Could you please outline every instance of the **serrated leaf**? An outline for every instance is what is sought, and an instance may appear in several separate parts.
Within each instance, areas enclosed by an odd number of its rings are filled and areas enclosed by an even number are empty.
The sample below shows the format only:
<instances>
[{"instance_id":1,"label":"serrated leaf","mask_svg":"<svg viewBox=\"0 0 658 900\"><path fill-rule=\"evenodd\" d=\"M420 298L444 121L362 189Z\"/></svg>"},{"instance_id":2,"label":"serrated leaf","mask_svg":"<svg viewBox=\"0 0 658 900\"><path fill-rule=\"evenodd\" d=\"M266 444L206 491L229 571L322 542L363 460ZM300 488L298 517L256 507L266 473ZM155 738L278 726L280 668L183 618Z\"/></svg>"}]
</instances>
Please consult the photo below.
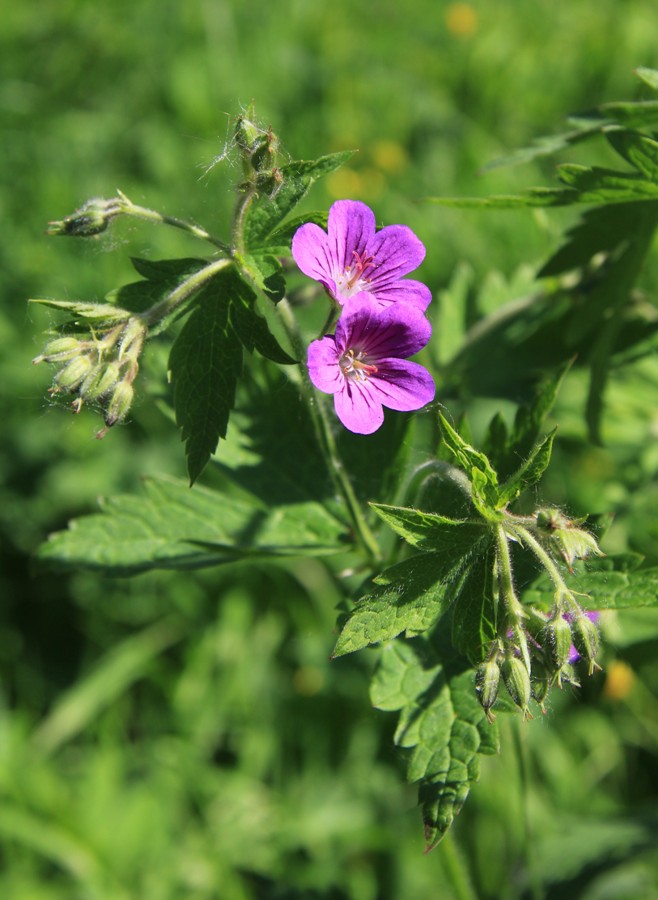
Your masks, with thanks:
<instances>
[{"instance_id":1,"label":"serrated leaf","mask_svg":"<svg viewBox=\"0 0 658 900\"><path fill-rule=\"evenodd\" d=\"M385 710L401 710L395 737L396 744L409 750L408 780L419 781L419 798L422 806L427 850L432 849L446 833L463 806L472 785L479 777L479 755L496 753L498 749L498 734L496 726L489 723L475 695L473 670L461 659L446 651L443 641L418 638L408 642L396 641L383 649L371 686L371 698L374 705Z\"/></svg>"},{"instance_id":2,"label":"serrated leaf","mask_svg":"<svg viewBox=\"0 0 658 900\"><path fill-rule=\"evenodd\" d=\"M193 484L216 449L220 437L225 437L230 413L235 401L236 386L242 371L243 350L229 321L230 291L225 278L216 277L204 287L198 295L194 310L185 323L173 346L169 357L176 421L181 430L181 437L185 442L189 476Z\"/></svg>"},{"instance_id":3,"label":"serrated leaf","mask_svg":"<svg viewBox=\"0 0 658 900\"><path fill-rule=\"evenodd\" d=\"M238 496L197 486L192 491L185 482L175 479L155 478L145 481L143 495L120 495L103 502L101 512L73 520L68 529L54 534L39 549L39 559L51 567L89 569L113 575L129 575L153 569L194 569L259 556L283 556L304 554L323 555L345 550L346 527L318 503L296 497L286 506L274 508L253 495Z\"/></svg>"},{"instance_id":4,"label":"serrated leaf","mask_svg":"<svg viewBox=\"0 0 658 900\"><path fill-rule=\"evenodd\" d=\"M515 150L508 154L493 160L482 168L483 173L497 168L523 164L545 156L552 155L568 147L584 141L599 134L601 130L600 125L592 127L583 127L555 135L539 137L527 147Z\"/></svg>"},{"instance_id":5,"label":"serrated leaf","mask_svg":"<svg viewBox=\"0 0 658 900\"><path fill-rule=\"evenodd\" d=\"M498 502L501 507L507 505L517 498L524 490L538 482L548 466L551 456L553 442L557 429L554 429L551 433L538 443L530 455L521 466L505 483L500 489Z\"/></svg>"},{"instance_id":6,"label":"serrated leaf","mask_svg":"<svg viewBox=\"0 0 658 900\"><path fill-rule=\"evenodd\" d=\"M615 150L644 176L654 182L658 182L658 142L642 134L624 129L612 129L605 132L608 141Z\"/></svg>"},{"instance_id":7,"label":"serrated leaf","mask_svg":"<svg viewBox=\"0 0 658 900\"><path fill-rule=\"evenodd\" d=\"M378 584L356 601L356 606L345 622L332 654L334 658L362 649L372 644L390 640L404 632L421 633L431 628L442 614L447 596L447 580L454 562L444 554L428 553L405 560L389 568L377 579Z\"/></svg>"},{"instance_id":8,"label":"serrated leaf","mask_svg":"<svg viewBox=\"0 0 658 900\"><path fill-rule=\"evenodd\" d=\"M323 211L313 211L306 214L292 218L285 222L281 227L274 230L269 237L266 246L267 251L278 257L283 256L291 256L291 244L293 236L300 227L305 224L310 223L316 224L324 230L327 230L328 213Z\"/></svg>"},{"instance_id":9,"label":"serrated leaf","mask_svg":"<svg viewBox=\"0 0 658 900\"><path fill-rule=\"evenodd\" d=\"M523 193L512 195L492 195L488 197L427 197L427 202L450 208L473 209L510 209L540 207L565 206L583 202L578 191L571 189L564 189L539 187L529 189Z\"/></svg>"},{"instance_id":10,"label":"serrated leaf","mask_svg":"<svg viewBox=\"0 0 658 900\"><path fill-rule=\"evenodd\" d=\"M384 522L411 545L421 550L442 552L459 557L469 550L472 544L482 536L484 527L481 523L453 519L434 513L429 513L410 508L371 503L371 507Z\"/></svg>"},{"instance_id":11,"label":"serrated leaf","mask_svg":"<svg viewBox=\"0 0 658 900\"><path fill-rule=\"evenodd\" d=\"M596 167L589 167L573 164L563 164L558 167L558 177L565 183L579 192L579 202L594 203L615 203L632 201L653 200L658 197L658 185L643 178L638 173L629 173Z\"/></svg>"},{"instance_id":12,"label":"serrated leaf","mask_svg":"<svg viewBox=\"0 0 658 900\"><path fill-rule=\"evenodd\" d=\"M259 289L271 300L275 303L279 301L286 295L286 285L281 264L275 256L268 254L253 254L241 257L239 261L241 270L255 286Z\"/></svg>"},{"instance_id":13,"label":"serrated leaf","mask_svg":"<svg viewBox=\"0 0 658 900\"><path fill-rule=\"evenodd\" d=\"M475 665L479 664L485 657L488 649L497 632L497 600L494 594L494 557L492 543L483 541L478 553L473 555L468 567L464 571L458 584L451 588L452 600L452 642L454 647Z\"/></svg>"},{"instance_id":14,"label":"serrated leaf","mask_svg":"<svg viewBox=\"0 0 658 900\"><path fill-rule=\"evenodd\" d=\"M610 253L632 234L637 222L638 207L633 203L625 204L621 203L609 206L598 206L583 213L577 223L566 231L566 240L556 252L542 267L537 274L538 279L562 274L588 265L594 256L602 252Z\"/></svg>"},{"instance_id":15,"label":"serrated leaf","mask_svg":"<svg viewBox=\"0 0 658 900\"><path fill-rule=\"evenodd\" d=\"M481 514L486 518L493 519L497 517L496 512L498 500L498 478L485 454L469 445L447 421L441 414L439 417L442 439L446 446L453 455L459 467L464 470L471 481L473 489L473 503Z\"/></svg>"},{"instance_id":16,"label":"serrated leaf","mask_svg":"<svg viewBox=\"0 0 658 900\"><path fill-rule=\"evenodd\" d=\"M279 344L270 331L266 320L256 310L256 295L246 282L234 272L224 274L224 278L229 294L229 316L230 324L242 345L250 352L257 351L265 358L280 364L292 364L296 362Z\"/></svg>"},{"instance_id":17,"label":"serrated leaf","mask_svg":"<svg viewBox=\"0 0 658 900\"><path fill-rule=\"evenodd\" d=\"M339 168L353 155L353 151L344 151L321 157L312 161L296 161L280 168L279 173L280 181L273 182L269 187L265 186L249 208L246 219L244 232L245 244L250 253L259 248L267 248L269 238L277 227L306 194L315 181Z\"/></svg>"}]
</instances>

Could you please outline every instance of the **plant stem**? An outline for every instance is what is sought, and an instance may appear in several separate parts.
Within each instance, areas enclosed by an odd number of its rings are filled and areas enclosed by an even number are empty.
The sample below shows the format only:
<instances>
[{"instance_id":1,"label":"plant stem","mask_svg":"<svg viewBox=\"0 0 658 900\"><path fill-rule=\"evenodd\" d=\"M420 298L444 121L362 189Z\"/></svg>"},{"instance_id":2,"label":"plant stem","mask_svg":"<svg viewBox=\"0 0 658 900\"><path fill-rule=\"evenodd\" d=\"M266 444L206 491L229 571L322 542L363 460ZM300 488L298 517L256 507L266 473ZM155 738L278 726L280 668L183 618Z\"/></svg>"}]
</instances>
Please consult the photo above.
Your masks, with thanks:
<instances>
[{"instance_id":1,"label":"plant stem","mask_svg":"<svg viewBox=\"0 0 658 900\"><path fill-rule=\"evenodd\" d=\"M166 224L186 231L193 236L206 241L228 254L230 250L229 246L225 243L194 223L175 217L162 214L154 210L133 204L126 195L119 191L119 213L125 215L142 220Z\"/></svg>"},{"instance_id":2,"label":"plant stem","mask_svg":"<svg viewBox=\"0 0 658 900\"><path fill-rule=\"evenodd\" d=\"M244 231L244 227L248 210L258 193L255 185L251 182L247 182L242 195L239 195L235 208L233 217L231 251L232 255L244 256L245 252Z\"/></svg>"},{"instance_id":3,"label":"plant stem","mask_svg":"<svg viewBox=\"0 0 658 900\"><path fill-rule=\"evenodd\" d=\"M502 523L496 527L496 535L497 545L496 552L500 593L510 614L517 622L526 615L522 605L518 599L515 590L513 580L507 533Z\"/></svg>"},{"instance_id":4,"label":"plant stem","mask_svg":"<svg viewBox=\"0 0 658 900\"><path fill-rule=\"evenodd\" d=\"M219 271L234 264L231 259L218 259L196 272L180 284L162 300L155 304L139 316L142 321L147 327L151 327L173 311L183 302L196 292Z\"/></svg>"},{"instance_id":5,"label":"plant stem","mask_svg":"<svg viewBox=\"0 0 658 900\"><path fill-rule=\"evenodd\" d=\"M575 607L579 608L573 596L573 592L568 588L557 566L554 561L541 544L525 526L514 524L510 530L521 542L525 544L533 551L535 555L549 575L556 589L556 593L563 597L568 599L573 603Z\"/></svg>"},{"instance_id":6,"label":"plant stem","mask_svg":"<svg viewBox=\"0 0 658 900\"><path fill-rule=\"evenodd\" d=\"M456 900L476 900L476 894L453 837L449 832L439 844L445 871L453 891Z\"/></svg>"},{"instance_id":7,"label":"plant stem","mask_svg":"<svg viewBox=\"0 0 658 900\"><path fill-rule=\"evenodd\" d=\"M329 419L323 404L319 402L305 365L301 362L300 367L302 389L309 408L318 441L337 489L344 499L357 537L370 562L374 564L380 562L382 558L381 550L368 524L338 451ZM299 332L298 325L287 300L283 299L276 305L296 356L303 359L305 351L304 343Z\"/></svg>"}]
</instances>

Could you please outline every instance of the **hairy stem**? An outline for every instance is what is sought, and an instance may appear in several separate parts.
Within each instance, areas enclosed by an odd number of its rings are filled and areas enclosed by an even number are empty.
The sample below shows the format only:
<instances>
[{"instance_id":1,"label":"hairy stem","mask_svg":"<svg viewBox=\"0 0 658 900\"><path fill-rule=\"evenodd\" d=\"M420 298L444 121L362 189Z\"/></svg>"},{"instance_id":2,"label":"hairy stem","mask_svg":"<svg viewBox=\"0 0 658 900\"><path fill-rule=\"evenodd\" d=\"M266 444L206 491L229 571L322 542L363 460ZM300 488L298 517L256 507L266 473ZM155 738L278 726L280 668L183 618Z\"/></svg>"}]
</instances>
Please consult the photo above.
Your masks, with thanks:
<instances>
[{"instance_id":1,"label":"hairy stem","mask_svg":"<svg viewBox=\"0 0 658 900\"><path fill-rule=\"evenodd\" d=\"M530 548L549 575L555 587L556 595L562 598L569 600L573 606L579 609L578 605L573 597L573 592L567 587L566 583L555 562L537 539L532 534L528 528L518 524L514 524L509 530L525 545Z\"/></svg>"},{"instance_id":2,"label":"hairy stem","mask_svg":"<svg viewBox=\"0 0 658 900\"><path fill-rule=\"evenodd\" d=\"M193 236L206 241L228 254L230 250L227 244L211 234L203 228L191 222L175 217L162 214L155 210L135 205L120 191L119 214L127 215L137 219L165 224L184 230Z\"/></svg>"},{"instance_id":3,"label":"hairy stem","mask_svg":"<svg viewBox=\"0 0 658 900\"><path fill-rule=\"evenodd\" d=\"M223 269L234 264L231 259L218 259L193 274L179 285L164 298L143 313L139 317L146 326L150 327L156 324L176 309L179 305L201 289L203 285Z\"/></svg>"}]
</instances>

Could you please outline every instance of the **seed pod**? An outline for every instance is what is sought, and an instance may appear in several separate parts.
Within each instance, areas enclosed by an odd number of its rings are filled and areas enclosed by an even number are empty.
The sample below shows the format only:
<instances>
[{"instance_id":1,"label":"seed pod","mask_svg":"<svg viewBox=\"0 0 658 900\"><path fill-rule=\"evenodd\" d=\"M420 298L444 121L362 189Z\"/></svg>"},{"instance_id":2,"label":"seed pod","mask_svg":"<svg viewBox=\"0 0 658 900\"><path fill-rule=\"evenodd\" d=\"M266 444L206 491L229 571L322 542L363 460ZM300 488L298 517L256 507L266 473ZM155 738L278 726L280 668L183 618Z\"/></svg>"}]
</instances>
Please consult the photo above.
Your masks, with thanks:
<instances>
[{"instance_id":1,"label":"seed pod","mask_svg":"<svg viewBox=\"0 0 658 900\"><path fill-rule=\"evenodd\" d=\"M485 711L490 722L494 722L494 716L490 711L496 700L497 696L500 677L500 668L498 663L495 659L491 659L480 664L476 671L475 680L475 690L480 703Z\"/></svg>"},{"instance_id":2,"label":"seed pod","mask_svg":"<svg viewBox=\"0 0 658 900\"><path fill-rule=\"evenodd\" d=\"M577 651L589 664L589 674L591 675L595 666L595 661L600 649L600 638L599 631L595 623L585 613L580 613L574 620L572 625L573 635L573 642Z\"/></svg>"},{"instance_id":3,"label":"seed pod","mask_svg":"<svg viewBox=\"0 0 658 900\"><path fill-rule=\"evenodd\" d=\"M92 369L92 362L88 356L76 356L56 375L54 380L57 388L68 391L73 391L79 386Z\"/></svg>"},{"instance_id":4,"label":"seed pod","mask_svg":"<svg viewBox=\"0 0 658 900\"><path fill-rule=\"evenodd\" d=\"M501 670L502 677L509 694L514 703L525 713L527 713L531 692L530 676L525 664L520 658L513 656L509 656L502 662Z\"/></svg>"}]
</instances>

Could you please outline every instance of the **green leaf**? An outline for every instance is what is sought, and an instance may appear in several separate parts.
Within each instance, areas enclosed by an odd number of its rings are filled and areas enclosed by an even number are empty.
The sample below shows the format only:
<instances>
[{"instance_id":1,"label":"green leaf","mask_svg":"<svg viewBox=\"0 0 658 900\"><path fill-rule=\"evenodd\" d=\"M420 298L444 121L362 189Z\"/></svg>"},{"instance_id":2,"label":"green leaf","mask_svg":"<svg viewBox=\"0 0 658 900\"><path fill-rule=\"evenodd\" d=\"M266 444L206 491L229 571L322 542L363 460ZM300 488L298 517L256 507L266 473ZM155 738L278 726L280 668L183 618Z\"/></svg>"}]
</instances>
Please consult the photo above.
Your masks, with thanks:
<instances>
[{"instance_id":1,"label":"green leaf","mask_svg":"<svg viewBox=\"0 0 658 900\"><path fill-rule=\"evenodd\" d=\"M473 503L481 514L488 519L497 520L498 496L498 481L497 476L486 455L466 443L447 421L444 416L439 416L442 440L454 457L459 467L463 469L471 480L473 491Z\"/></svg>"},{"instance_id":2,"label":"green leaf","mask_svg":"<svg viewBox=\"0 0 658 900\"><path fill-rule=\"evenodd\" d=\"M423 554L403 561L387 569L377 580L378 584L356 601L356 606L346 620L332 654L333 658L357 651L373 644L390 640L402 633L421 633L431 628L442 614L447 603L447 586L445 582L451 571L452 560L441 554Z\"/></svg>"},{"instance_id":3,"label":"green leaf","mask_svg":"<svg viewBox=\"0 0 658 900\"><path fill-rule=\"evenodd\" d=\"M653 182L658 182L658 142L644 135L623 129L613 129L606 132L606 138L613 148L642 174Z\"/></svg>"},{"instance_id":4,"label":"green leaf","mask_svg":"<svg viewBox=\"0 0 658 900\"><path fill-rule=\"evenodd\" d=\"M555 135L540 137L533 141L530 146L515 150L510 153L495 159L482 168L483 173L497 168L523 164L545 156L552 155L562 150L600 134L602 128L597 125L593 127L586 126Z\"/></svg>"},{"instance_id":5,"label":"green leaf","mask_svg":"<svg viewBox=\"0 0 658 900\"><path fill-rule=\"evenodd\" d=\"M525 489L535 484L540 480L550 461L553 442L557 429L554 429L550 434L537 444L530 455L521 466L505 483L500 489L498 502L501 507L507 505L517 498Z\"/></svg>"},{"instance_id":6,"label":"green leaf","mask_svg":"<svg viewBox=\"0 0 658 900\"><path fill-rule=\"evenodd\" d=\"M223 269L197 293L195 309L185 323L172 348L169 361L174 391L174 410L185 443L190 481L194 482L214 452L220 438L225 438L230 414L235 402L236 387L242 372L244 348L251 352L255 349L265 357L279 363L294 363L293 359L283 350L270 332L266 322L255 310L255 294L234 269Z\"/></svg>"},{"instance_id":7,"label":"green leaf","mask_svg":"<svg viewBox=\"0 0 658 900\"><path fill-rule=\"evenodd\" d=\"M139 281L129 283L107 294L107 299L118 306L136 313L141 313L163 299L182 284L191 276L198 272L209 264L209 260L197 258L189 258L158 260L150 260L134 257L130 259L135 269L143 278ZM172 322L184 315L196 298L196 292L191 292L188 298L150 329L150 336L154 336L166 330Z\"/></svg>"},{"instance_id":8,"label":"green leaf","mask_svg":"<svg viewBox=\"0 0 658 900\"><path fill-rule=\"evenodd\" d=\"M481 524L469 522L449 524L440 517L414 520L411 511L393 511L384 507L375 507L376 511L397 531L420 546L432 546L434 550L411 557L384 570L375 580L375 586L362 595L345 621L333 655L338 656L361 649L371 644L392 639L403 632L420 633L429 630L450 603L454 603L461 615L463 590L466 604L471 604L470 594L478 577L485 578L480 560L488 555L491 539L490 530ZM471 569L477 570L472 583L465 575ZM479 653L479 642L477 648L469 648L475 653Z\"/></svg>"},{"instance_id":9,"label":"green leaf","mask_svg":"<svg viewBox=\"0 0 658 900\"><path fill-rule=\"evenodd\" d=\"M494 594L494 557L492 543L483 541L478 553L473 555L458 584L453 588L454 598L452 609L452 642L455 648L475 665L479 664L485 657L492 641L496 636L496 607L497 599Z\"/></svg>"},{"instance_id":10,"label":"green leaf","mask_svg":"<svg viewBox=\"0 0 658 900\"><path fill-rule=\"evenodd\" d=\"M158 478L145 481L143 496L121 495L104 501L101 512L79 518L71 522L68 529L54 534L39 549L39 559L51 567L89 569L113 575L129 575L153 569L194 569L258 556L323 555L345 550L346 527L318 503L294 497L287 506L272 508L254 495L233 495L226 490L221 493L198 486L193 491L181 480Z\"/></svg>"},{"instance_id":11,"label":"green leaf","mask_svg":"<svg viewBox=\"0 0 658 900\"><path fill-rule=\"evenodd\" d=\"M558 167L558 176L566 184L579 192L579 202L594 203L614 203L643 200L652 200L658 198L658 184L643 178L638 173L629 173L596 167L589 167L573 164L563 164Z\"/></svg>"},{"instance_id":12,"label":"green leaf","mask_svg":"<svg viewBox=\"0 0 658 900\"><path fill-rule=\"evenodd\" d=\"M234 272L227 272L224 277L229 298L229 320L235 334L244 348L250 352L256 350L265 358L280 364L292 364L296 362L279 344L270 331L266 320L256 310L256 295L246 282Z\"/></svg>"},{"instance_id":13,"label":"green leaf","mask_svg":"<svg viewBox=\"0 0 658 900\"><path fill-rule=\"evenodd\" d=\"M29 302L68 312L74 316L93 321L97 326L104 322L110 323L124 321L130 318L131 313L124 309L118 309L110 304L95 304L86 302L70 301L61 301L49 299L30 299Z\"/></svg>"},{"instance_id":14,"label":"green leaf","mask_svg":"<svg viewBox=\"0 0 658 900\"><path fill-rule=\"evenodd\" d=\"M598 206L583 213L577 223L566 231L566 240L553 256L544 264L537 274L538 279L562 274L589 265L593 257L601 252L610 253L622 244L636 228L638 209L633 203L608 206Z\"/></svg>"},{"instance_id":15,"label":"green leaf","mask_svg":"<svg viewBox=\"0 0 658 900\"><path fill-rule=\"evenodd\" d=\"M314 161L296 161L280 168L279 173L282 182L273 182L268 190L267 185L250 206L247 215L244 232L246 245L251 253L257 248L267 248L270 237L279 224L292 210L306 194L315 181L339 168L353 155L353 151L345 151L324 156Z\"/></svg>"},{"instance_id":16,"label":"green leaf","mask_svg":"<svg viewBox=\"0 0 658 900\"><path fill-rule=\"evenodd\" d=\"M371 686L371 700L376 707L386 710L401 710L394 742L408 751L408 780L420 782L419 797L422 807L427 850L432 849L446 834L467 798L471 787L479 779L479 755L498 753L498 734L496 726L489 723L475 695L473 670L445 646L445 639L434 638L429 640L419 638L408 642L396 641L383 649Z\"/></svg>"},{"instance_id":17,"label":"green leaf","mask_svg":"<svg viewBox=\"0 0 658 900\"><path fill-rule=\"evenodd\" d=\"M218 276L206 285L198 295L194 311L186 321L171 350L169 360L177 425L181 428L181 435L186 444L186 452L190 482L195 481L216 449L219 438L225 437L230 413L235 401L236 386L242 371L243 351L229 321L230 289L225 278Z\"/></svg>"},{"instance_id":18,"label":"green leaf","mask_svg":"<svg viewBox=\"0 0 658 900\"><path fill-rule=\"evenodd\" d=\"M510 195L494 195L487 197L428 197L426 202L450 208L471 209L509 209L539 207L566 206L581 202L580 195L576 190L538 187L529 189L520 194Z\"/></svg>"},{"instance_id":19,"label":"green leaf","mask_svg":"<svg viewBox=\"0 0 658 900\"><path fill-rule=\"evenodd\" d=\"M646 84L654 90L658 90L658 70L645 67L638 67L634 70L634 74L642 80Z\"/></svg>"},{"instance_id":20,"label":"green leaf","mask_svg":"<svg viewBox=\"0 0 658 900\"><path fill-rule=\"evenodd\" d=\"M268 254L254 254L241 257L239 261L241 270L255 286L259 289L271 300L275 303L279 301L286 295L286 285L281 264L275 256Z\"/></svg>"},{"instance_id":21,"label":"green leaf","mask_svg":"<svg viewBox=\"0 0 658 900\"><path fill-rule=\"evenodd\" d=\"M461 555L469 549L473 542L482 536L484 526L480 523L451 519L435 513L427 513L415 509L373 503L369 504L383 521L410 544L418 549L429 551L435 551Z\"/></svg>"},{"instance_id":22,"label":"green leaf","mask_svg":"<svg viewBox=\"0 0 658 900\"><path fill-rule=\"evenodd\" d=\"M295 233L303 225L309 223L316 224L325 230L327 229L328 213L324 211L314 211L295 217L285 222L281 227L276 229L268 238L267 247L268 251L278 256L291 256L291 243Z\"/></svg>"}]
</instances>

